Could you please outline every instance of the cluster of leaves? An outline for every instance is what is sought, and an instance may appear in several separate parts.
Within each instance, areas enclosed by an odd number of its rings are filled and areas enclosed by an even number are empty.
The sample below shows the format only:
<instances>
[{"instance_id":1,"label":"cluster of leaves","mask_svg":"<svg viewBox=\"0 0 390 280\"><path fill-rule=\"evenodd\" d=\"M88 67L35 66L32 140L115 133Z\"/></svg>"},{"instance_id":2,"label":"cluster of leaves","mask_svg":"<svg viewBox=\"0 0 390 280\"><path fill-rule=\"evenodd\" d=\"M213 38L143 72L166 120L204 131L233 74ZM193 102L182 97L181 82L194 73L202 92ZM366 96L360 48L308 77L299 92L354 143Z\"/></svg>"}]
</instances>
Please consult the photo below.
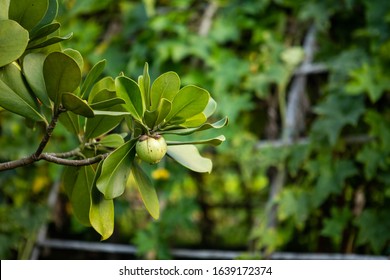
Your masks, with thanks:
<instances>
[{"instance_id":1,"label":"cluster of leaves","mask_svg":"<svg viewBox=\"0 0 390 280\"><path fill-rule=\"evenodd\" d=\"M123 74L115 78L109 77L101 77L105 66L105 60L98 61L83 78L84 61L82 55L75 49L62 49L59 43L70 38L72 34L62 37L55 34L59 32L60 24L55 21L58 9L58 0L14 1L0 1L1 8L0 57L0 105L3 109L26 118L31 126L44 127L44 135L35 153L25 159L1 163L2 170L18 167L40 160L45 160L67 166L64 172L64 185L75 215L83 224L90 225L105 239L112 235L114 227L114 198L123 194L130 172L135 179L143 201L147 209L154 218L159 218L159 206L157 194L149 177L140 166L135 147L141 136L188 135L198 131L221 128L227 124L227 117L215 123L209 123L208 119L215 111L217 104L207 91L196 86L189 85L181 88L180 76L173 72L168 72L151 81L146 63L143 73L136 82ZM188 141L167 141L169 156L186 167L196 172L211 172L212 166L211 160L203 157L199 153L196 144L220 145L225 139L223 135L209 139ZM79 141L79 146L72 151L59 153L42 153L45 148L59 120ZM126 128L119 133L109 133L123 122Z\"/></svg>"}]
</instances>

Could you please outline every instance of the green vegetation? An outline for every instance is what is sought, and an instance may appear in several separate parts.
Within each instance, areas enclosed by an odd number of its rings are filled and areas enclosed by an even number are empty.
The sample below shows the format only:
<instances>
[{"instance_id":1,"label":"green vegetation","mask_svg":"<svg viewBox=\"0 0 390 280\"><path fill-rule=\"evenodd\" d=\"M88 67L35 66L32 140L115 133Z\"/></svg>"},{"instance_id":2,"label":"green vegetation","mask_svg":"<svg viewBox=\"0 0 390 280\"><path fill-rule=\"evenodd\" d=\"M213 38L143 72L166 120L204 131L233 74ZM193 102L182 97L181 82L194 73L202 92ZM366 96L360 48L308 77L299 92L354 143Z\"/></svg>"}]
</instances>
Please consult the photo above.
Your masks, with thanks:
<instances>
[{"instance_id":1,"label":"green vegetation","mask_svg":"<svg viewBox=\"0 0 390 280\"><path fill-rule=\"evenodd\" d=\"M28 1L12 1L9 16L3 8L10 1L0 1L0 43L1 57L0 104L4 109L0 114L0 162L25 158L36 150L45 134L44 126L50 127L53 115L60 110L59 121L40 161L29 166L0 172L0 257L27 258L38 228L46 220L51 221L52 236L99 241L95 232L79 223L91 224L104 238L110 236L112 228L105 223L101 213L113 213L115 197L115 231L109 241L136 244L142 258L170 258L169 249L173 247L213 248L250 250L263 257L274 251L327 252L389 255L390 251L390 102L390 5L387 0L309 1L269 0L227 1L115 1L111 0L59 1L57 21L55 1L39 1L31 18L20 17L22 9L29 9ZM288 94L295 71L307 54L302 47L305 36L313 25L317 31L315 62L325 64L327 71L308 75L305 93L299 108L301 115L291 136L294 141L288 145L259 144L260 140L285 139ZM163 135L168 145L167 155L156 165L134 162L136 137L144 135ZM60 200L56 215L43 206L52 185L61 178L65 178L62 191L70 198ZM58 156L67 151L73 151L71 160L83 161L93 159L103 164L64 168L46 161L54 153ZM215 128L220 128L227 141L217 149L211 146L220 144L225 138L215 135ZM274 198L269 194L279 179L282 185Z\"/></svg>"}]
</instances>

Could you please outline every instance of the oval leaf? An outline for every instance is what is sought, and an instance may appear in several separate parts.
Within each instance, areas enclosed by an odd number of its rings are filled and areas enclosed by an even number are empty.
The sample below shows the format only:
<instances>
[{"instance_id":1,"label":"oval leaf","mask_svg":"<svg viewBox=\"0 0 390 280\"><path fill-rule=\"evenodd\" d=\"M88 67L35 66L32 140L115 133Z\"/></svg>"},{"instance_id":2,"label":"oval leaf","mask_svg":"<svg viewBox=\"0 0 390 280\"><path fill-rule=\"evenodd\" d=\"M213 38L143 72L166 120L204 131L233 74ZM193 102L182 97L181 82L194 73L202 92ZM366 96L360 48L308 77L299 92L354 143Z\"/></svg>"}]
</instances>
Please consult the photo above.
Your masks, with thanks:
<instances>
[{"instance_id":1,"label":"oval leaf","mask_svg":"<svg viewBox=\"0 0 390 280\"><path fill-rule=\"evenodd\" d=\"M164 98L170 101L172 101L176 95L179 91L180 87L180 79L178 75L174 72L168 72L161 75L153 82L150 95L151 101L151 105L150 110L156 110L159 105L161 100Z\"/></svg>"},{"instance_id":2,"label":"oval leaf","mask_svg":"<svg viewBox=\"0 0 390 280\"><path fill-rule=\"evenodd\" d=\"M135 155L135 151L134 147L137 140L135 139L127 142L121 146L116 150L109 155L104 161L102 167L102 171L100 176L97 181L97 187L102 194L104 195L105 199L112 199L121 195L124 191L126 184L134 159Z\"/></svg>"},{"instance_id":3,"label":"oval leaf","mask_svg":"<svg viewBox=\"0 0 390 280\"><path fill-rule=\"evenodd\" d=\"M202 157L199 153L198 149L193 145L179 145L177 146L168 146L167 154L174 159L179 163L189 169L193 171L202 173L206 172L210 173L212 169L212 162L210 159Z\"/></svg>"},{"instance_id":4,"label":"oval leaf","mask_svg":"<svg viewBox=\"0 0 390 280\"><path fill-rule=\"evenodd\" d=\"M126 110L131 113L134 118L141 122L144 111L144 102L138 84L134 81L124 76L120 76L115 79L115 84L117 95L121 98L125 100L125 104L123 105Z\"/></svg>"},{"instance_id":5,"label":"oval leaf","mask_svg":"<svg viewBox=\"0 0 390 280\"><path fill-rule=\"evenodd\" d=\"M101 101L91 104L90 105L91 108L95 110L99 110L106 109L113 106L121 104L124 104L125 102L123 99L119 98L112 98L110 99L109 99Z\"/></svg>"},{"instance_id":6,"label":"oval leaf","mask_svg":"<svg viewBox=\"0 0 390 280\"><path fill-rule=\"evenodd\" d=\"M34 53L30 53L24 57L23 64L23 69L25 77L31 88L39 99L46 107L50 107L50 101L48 96L46 90L43 73L43 64L46 57L44 54Z\"/></svg>"},{"instance_id":7,"label":"oval leaf","mask_svg":"<svg viewBox=\"0 0 390 280\"><path fill-rule=\"evenodd\" d=\"M62 103L65 108L70 111L71 111L76 114L79 115L89 118L93 118L94 116L94 112L92 109L86 102L75 95L70 93L63 93L62 96Z\"/></svg>"},{"instance_id":8,"label":"oval leaf","mask_svg":"<svg viewBox=\"0 0 390 280\"><path fill-rule=\"evenodd\" d=\"M81 87L80 94L83 98L88 99L89 93L88 91L90 90L92 86L96 81L102 73L104 69L106 64L106 60L102 60L98 62L97 62L88 73Z\"/></svg>"},{"instance_id":9,"label":"oval leaf","mask_svg":"<svg viewBox=\"0 0 390 280\"><path fill-rule=\"evenodd\" d=\"M28 31L21 26L16 22L12 20L1 20L0 23L0 67L8 64L14 61L20 57L24 52L26 48L28 43L29 37Z\"/></svg>"},{"instance_id":10,"label":"oval leaf","mask_svg":"<svg viewBox=\"0 0 390 280\"><path fill-rule=\"evenodd\" d=\"M117 148L124 144L124 140L122 136L119 134L111 134L102 138L99 142L99 144L105 147L113 148Z\"/></svg>"},{"instance_id":11,"label":"oval leaf","mask_svg":"<svg viewBox=\"0 0 390 280\"><path fill-rule=\"evenodd\" d=\"M166 122L182 123L187 119L192 117L202 112L206 107L209 101L210 96L208 92L204 89L200 88L196 86L191 85L183 88L178 92L172 103L172 107L171 111L167 117Z\"/></svg>"},{"instance_id":12,"label":"oval leaf","mask_svg":"<svg viewBox=\"0 0 390 280\"><path fill-rule=\"evenodd\" d=\"M95 172L91 166L84 166L80 167L67 167L64 173L64 185L65 189L70 201L75 215L78 220L83 224L89 226L90 224L89 214L90 210L90 194L93 182L95 176Z\"/></svg>"},{"instance_id":13,"label":"oval leaf","mask_svg":"<svg viewBox=\"0 0 390 280\"><path fill-rule=\"evenodd\" d=\"M79 85L81 81L81 73L80 69L78 65L72 58L65 54L60 52L54 52L49 54L46 58L44 62L43 69L44 78L47 92L51 100L58 106L61 99L61 95L66 92L70 93L76 90Z\"/></svg>"},{"instance_id":14,"label":"oval leaf","mask_svg":"<svg viewBox=\"0 0 390 280\"><path fill-rule=\"evenodd\" d=\"M11 1L9 9L9 18L16 21L27 30L30 30L38 24L44 17L48 9L49 4L48 0L33 0L35 1L27 0Z\"/></svg>"},{"instance_id":15,"label":"oval leaf","mask_svg":"<svg viewBox=\"0 0 390 280\"><path fill-rule=\"evenodd\" d=\"M46 122L45 118L38 112L39 108L31 95L25 85L20 72L14 65L10 64L0 70L0 106L9 111L33 120L36 121L42 121Z\"/></svg>"},{"instance_id":16,"label":"oval leaf","mask_svg":"<svg viewBox=\"0 0 390 280\"><path fill-rule=\"evenodd\" d=\"M143 201L146 208L150 214L154 219L158 219L160 214L158 197L155 189L150 179L147 175L138 164L134 163L131 170L138 187L140 193Z\"/></svg>"},{"instance_id":17,"label":"oval leaf","mask_svg":"<svg viewBox=\"0 0 390 280\"><path fill-rule=\"evenodd\" d=\"M90 201L91 201L89 212L89 219L92 226L101 236L101 240L105 240L109 238L112 234L114 230L114 204L112 199L105 199L102 193L97 189L96 185L96 181L100 176L101 172L102 162L100 162L97 169L94 181L92 186L91 193Z\"/></svg>"}]
</instances>

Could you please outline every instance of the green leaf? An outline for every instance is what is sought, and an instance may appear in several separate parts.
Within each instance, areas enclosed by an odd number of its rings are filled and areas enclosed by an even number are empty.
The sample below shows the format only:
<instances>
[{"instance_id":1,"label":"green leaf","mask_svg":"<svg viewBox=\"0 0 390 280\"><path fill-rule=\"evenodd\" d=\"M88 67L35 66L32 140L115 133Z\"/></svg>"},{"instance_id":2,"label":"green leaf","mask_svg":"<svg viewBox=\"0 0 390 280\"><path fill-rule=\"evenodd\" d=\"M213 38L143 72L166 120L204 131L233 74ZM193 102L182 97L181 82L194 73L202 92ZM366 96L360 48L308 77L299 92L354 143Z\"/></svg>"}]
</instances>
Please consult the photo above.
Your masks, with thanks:
<instances>
[{"instance_id":1,"label":"green leaf","mask_svg":"<svg viewBox=\"0 0 390 280\"><path fill-rule=\"evenodd\" d=\"M360 68L355 70L350 73L351 79L348 83L345 88L348 93L352 94L356 94L367 93L371 101L374 103L379 100L386 90L390 90L390 83L387 76L381 66L376 64L372 65L365 64Z\"/></svg>"},{"instance_id":2,"label":"green leaf","mask_svg":"<svg viewBox=\"0 0 390 280\"><path fill-rule=\"evenodd\" d=\"M33 28L30 33L31 34L37 32L39 29L52 23L57 16L58 10L58 4L57 0L49 0L48 7L48 8L45 15L38 25Z\"/></svg>"},{"instance_id":3,"label":"green leaf","mask_svg":"<svg viewBox=\"0 0 390 280\"><path fill-rule=\"evenodd\" d=\"M59 120L61 124L63 124L66 129L73 134L77 136L78 136L81 134L82 130L79 120L79 116L70 111L66 111L68 112L61 113L59 117Z\"/></svg>"},{"instance_id":4,"label":"green leaf","mask_svg":"<svg viewBox=\"0 0 390 280\"><path fill-rule=\"evenodd\" d=\"M60 52L53 52L48 55L44 62L43 68L44 80L45 78L46 89L50 99L53 101L56 106L58 106L61 100L61 95L66 92L71 93L77 89L80 84L81 80L81 73L80 69L78 65L72 58L65 54Z\"/></svg>"},{"instance_id":5,"label":"green leaf","mask_svg":"<svg viewBox=\"0 0 390 280\"><path fill-rule=\"evenodd\" d=\"M100 80L94 84L88 96L88 100L90 104L97 102L106 100L108 99L117 97L115 89L115 83L113 78L111 77L105 77ZM99 97L96 99L97 95Z\"/></svg>"},{"instance_id":6,"label":"green leaf","mask_svg":"<svg viewBox=\"0 0 390 280\"><path fill-rule=\"evenodd\" d=\"M147 175L137 163L133 163L131 170L138 187L140 193L143 201L146 208L150 214L154 219L158 219L160 214L158 197L155 189L150 179Z\"/></svg>"},{"instance_id":7,"label":"green leaf","mask_svg":"<svg viewBox=\"0 0 390 280\"><path fill-rule=\"evenodd\" d=\"M357 224L359 231L357 241L357 245L369 244L373 251L378 255L383 250L388 243L390 239L388 234L387 234L390 230L390 222L389 218L390 212L387 208L381 209L374 209L366 208L363 212L357 219Z\"/></svg>"},{"instance_id":8,"label":"green leaf","mask_svg":"<svg viewBox=\"0 0 390 280\"><path fill-rule=\"evenodd\" d=\"M202 173L206 172L210 173L212 169L212 163L210 159L205 158L200 155L198 149L193 145L180 145L176 146L168 146L167 154L179 163L189 169L193 171Z\"/></svg>"},{"instance_id":9,"label":"green leaf","mask_svg":"<svg viewBox=\"0 0 390 280\"><path fill-rule=\"evenodd\" d=\"M206 115L202 112L202 113L196 115L192 117L187 119L184 123L181 124L181 126L188 128L198 127L205 123L207 120L207 119Z\"/></svg>"},{"instance_id":10,"label":"green leaf","mask_svg":"<svg viewBox=\"0 0 390 280\"><path fill-rule=\"evenodd\" d=\"M124 192L126 184L134 159L135 155L135 151L134 147L137 140L134 139L127 142L121 146L109 155L103 162L102 171L101 175L97 181L97 187L102 194L104 194L105 199L112 199L119 196Z\"/></svg>"},{"instance_id":11,"label":"green leaf","mask_svg":"<svg viewBox=\"0 0 390 280\"><path fill-rule=\"evenodd\" d=\"M153 129L155 125L157 117L158 117L158 112L157 110L153 111L146 110L144 114L143 120L144 118L144 123L151 129Z\"/></svg>"},{"instance_id":12,"label":"green leaf","mask_svg":"<svg viewBox=\"0 0 390 280\"><path fill-rule=\"evenodd\" d=\"M110 99L109 99L90 104L91 108L95 110L107 109L108 108L117 105L126 103L125 102L123 99L119 98L112 98Z\"/></svg>"},{"instance_id":13,"label":"green leaf","mask_svg":"<svg viewBox=\"0 0 390 280\"><path fill-rule=\"evenodd\" d=\"M228 123L228 118L226 117L212 124L208 123L206 123L198 127L194 128L189 128L181 127L177 128L177 127L171 129L167 128L166 129L166 130L160 132L160 134L169 134L184 135L188 135L198 131L201 131L211 129L219 129L227 125Z\"/></svg>"},{"instance_id":14,"label":"green leaf","mask_svg":"<svg viewBox=\"0 0 390 280\"><path fill-rule=\"evenodd\" d=\"M68 177L72 177L72 180L65 180L65 189L70 201L72 205L73 211L78 220L83 224L89 226L90 222L89 216L91 199L90 194L93 182L95 176L95 172L91 166L84 166L80 167L67 167L66 171L64 172L64 176ZM75 179L74 176L77 172L77 176Z\"/></svg>"},{"instance_id":15,"label":"green leaf","mask_svg":"<svg viewBox=\"0 0 390 280\"><path fill-rule=\"evenodd\" d=\"M157 110L158 114L154 126L157 126L164 122L166 118L169 114L172 108L172 102L164 98L162 98Z\"/></svg>"},{"instance_id":16,"label":"green leaf","mask_svg":"<svg viewBox=\"0 0 390 280\"><path fill-rule=\"evenodd\" d=\"M99 145L110 148L117 148L124 144L124 140L121 134L110 134L106 136L105 136L99 141Z\"/></svg>"},{"instance_id":17,"label":"green leaf","mask_svg":"<svg viewBox=\"0 0 390 280\"><path fill-rule=\"evenodd\" d=\"M46 57L44 54L34 53L30 53L24 57L23 63L23 67L24 75L31 88L35 94L44 105L49 108L51 104L49 98L47 94L46 89L43 73L43 65Z\"/></svg>"},{"instance_id":18,"label":"green leaf","mask_svg":"<svg viewBox=\"0 0 390 280\"><path fill-rule=\"evenodd\" d=\"M69 40L73 36L73 32L69 34L64 36L55 36L51 37L46 40L42 42L38 41L31 41L31 43L29 44L27 49L31 50L34 49L42 48L59 43L63 41Z\"/></svg>"},{"instance_id":19,"label":"green leaf","mask_svg":"<svg viewBox=\"0 0 390 280\"><path fill-rule=\"evenodd\" d=\"M10 0L0 0L0 20L7 20L9 18L8 15L9 8L10 2Z\"/></svg>"},{"instance_id":20,"label":"green leaf","mask_svg":"<svg viewBox=\"0 0 390 280\"><path fill-rule=\"evenodd\" d=\"M55 22L56 23L51 23L41 27L42 28L37 29L37 31L33 33L31 31L30 34L30 42L33 41L41 39L48 36L53 33L59 29L61 25L59 23Z\"/></svg>"},{"instance_id":21,"label":"green leaf","mask_svg":"<svg viewBox=\"0 0 390 280\"><path fill-rule=\"evenodd\" d=\"M101 110L95 110L93 111L96 116L111 116L115 117L116 116L120 116L125 117L123 116L128 116L131 114L128 112L117 111Z\"/></svg>"},{"instance_id":22,"label":"green leaf","mask_svg":"<svg viewBox=\"0 0 390 280\"><path fill-rule=\"evenodd\" d=\"M84 63L83 58L79 51L78 51L74 49L68 48L62 51L62 52L72 58L77 63L79 67L81 72L82 72L84 67Z\"/></svg>"},{"instance_id":23,"label":"green leaf","mask_svg":"<svg viewBox=\"0 0 390 280\"><path fill-rule=\"evenodd\" d=\"M159 76L153 83L151 89L151 95L150 93L151 103L150 110L156 110L159 105L161 100L164 98L169 101L172 101L176 95L179 91L180 87L180 79L178 75L174 72L168 72Z\"/></svg>"},{"instance_id":24,"label":"green leaf","mask_svg":"<svg viewBox=\"0 0 390 280\"><path fill-rule=\"evenodd\" d=\"M93 184L92 185L90 200L91 202L89 212L89 219L92 226L101 236L101 240L105 240L111 236L114 230L114 204L112 199L105 199L102 193L97 189L96 184L97 179L99 178L101 174L102 162L100 162L97 169Z\"/></svg>"},{"instance_id":25,"label":"green leaf","mask_svg":"<svg viewBox=\"0 0 390 280\"><path fill-rule=\"evenodd\" d=\"M37 103L31 95L29 91L26 87L21 73L19 69L14 64L10 64L5 67L0 68L0 106L9 111L25 117L35 121L42 121L46 122L45 118L38 112L39 110Z\"/></svg>"},{"instance_id":26,"label":"green leaf","mask_svg":"<svg viewBox=\"0 0 390 280\"><path fill-rule=\"evenodd\" d=\"M227 139L222 135L219 136L211 139L202 140L184 141L166 141L169 146L185 145L192 144L209 144L214 146L218 146L219 145Z\"/></svg>"},{"instance_id":27,"label":"green leaf","mask_svg":"<svg viewBox=\"0 0 390 280\"><path fill-rule=\"evenodd\" d=\"M9 18L18 22L22 26L26 29L30 31L34 27L43 19L48 9L49 5L48 0L33 0L35 1L27 0L16 0L18 1L13 0L10 4L9 11Z\"/></svg>"},{"instance_id":28,"label":"green leaf","mask_svg":"<svg viewBox=\"0 0 390 280\"><path fill-rule=\"evenodd\" d=\"M104 69L106 64L106 60L102 60L98 62L97 62L88 73L81 87L80 94L83 98L88 99L90 89L91 89L93 85L102 73Z\"/></svg>"},{"instance_id":29,"label":"green leaf","mask_svg":"<svg viewBox=\"0 0 390 280\"><path fill-rule=\"evenodd\" d=\"M124 117L122 116L130 113L121 111L125 111L121 105L116 105L105 109L107 110L105 111L94 110L95 117L87 120L86 127L86 136L85 134L86 139L94 138L102 135L108 132L113 129L120 124ZM111 96L115 96L115 92L111 92L107 90L103 90L93 95L88 99L94 98L92 102L99 102L100 100L104 100L104 98L110 98Z\"/></svg>"},{"instance_id":30,"label":"green leaf","mask_svg":"<svg viewBox=\"0 0 390 280\"><path fill-rule=\"evenodd\" d=\"M141 93L144 98L143 97L144 102L144 106L148 111L150 107L150 78L148 68L149 68L148 63L145 63L143 73L143 75L138 78L138 83Z\"/></svg>"},{"instance_id":31,"label":"green leaf","mask_svg":"<svg viewBox=\"0 0 390 280\"><path fill-rule=\"evenodd\" d=\"M192 117L202 112L206 107L209 101L210 96L208 92L201 88L194 86L186 86L179 91L175 97L172 103L172 108L170 113L166 118L166 122L182 123L187 119Z\"/></svg>"},{"instance_id":32,"label":"green leaf","mask_svg":"<svg viewBox=\"0 0 390 280\"><path fill-rule=\"evenodd\" d=\"M96 115L96 111L94 111L95 115L95 117L87 120L85 136L86 139L92 139L100 136L110 131L120 124L120 123L123 119L123 116L101 116L97 114Z\"/></svg>"},{"instance_id":33,"label":"green leaf","mask_svg":"<svg viewBox=\"0 0 390 280\"><path fill-rule=\"evenodd\" d=\"M83 100L77 96L71 93L63 93L62 96L62 103L65 108L70 111L71 111L76 114L79 115L89 118L93 118L95 116L94 112L90 106Z\"/></svg>"},{"instance_id":34,"label":"green leaf","mask_svg":"<svg viewBox=\"0 0 390 280\"><path fill-rule=\"evenodd\" d=\"M0 23L0 67L8 64L18 59L24 52L26 48L28 43L29 37L28 31L26 30L15 21L11 20L1 20Z\"/></svg>"},{"instance_id":35,"label":"green leaf","mask_svg":"<svg viewBox=\"0 0 390 280\"><path fill-rule=\"evenodd\" d=\"M142 118L144 111L144 105L143 107L144 102L138 84L129 78L124 76L120 76L115 79L115 84L117 95L121 98L125 100L125 104L123 105L126 110L131 113L134 118L142 122Z\"/></svg>"}]
</instances>

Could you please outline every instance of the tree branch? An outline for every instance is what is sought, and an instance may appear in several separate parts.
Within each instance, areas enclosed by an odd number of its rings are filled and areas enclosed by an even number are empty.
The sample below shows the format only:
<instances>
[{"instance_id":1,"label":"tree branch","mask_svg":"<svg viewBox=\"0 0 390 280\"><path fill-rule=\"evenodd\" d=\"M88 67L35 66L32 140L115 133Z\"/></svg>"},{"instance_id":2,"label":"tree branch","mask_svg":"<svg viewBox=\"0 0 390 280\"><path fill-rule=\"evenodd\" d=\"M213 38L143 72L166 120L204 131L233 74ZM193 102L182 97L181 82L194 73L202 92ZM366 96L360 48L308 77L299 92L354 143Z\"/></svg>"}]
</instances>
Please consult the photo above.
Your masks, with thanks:
<instances>
[{"instance_id":1,"label":"tree branch","mask_svg":"<svg viewBox=\"0 0 390 280\"><path fill-rule=\"evenodd\" d=\"M110 153L101 154L94 157L78 160L73 160L57 157L52 154L46 153L44 153L40 155L39 159L46 160L46 161L62 165L73 166L80 166L91 165L99 162L107 157Z\"/></svg>"},{"instance_id":2,"label":"tree branch","mask_svg":"<svg viewBox=\"0 0 390 280\"><path fill-rule=\"evenodd\" d=\"M37 149L34 153L27 157L16 160L0 163L0 171L3 171L13 169L31 164L37 161L43 160L54 163L62 165L75 166L80 166L91 165L100 161L106 158L110 153L101 154L94 157L83 159L78 160L72 159L65 159L67 158L75 156L80 153L80 148L77 148L68 152L62 153L42 153L50 139L54 129L56 126L60 114L65 111L63 108L59 107L54 113L51 121L49 125L47 126L46 131Z\"/></svg>"}]
</instances>

